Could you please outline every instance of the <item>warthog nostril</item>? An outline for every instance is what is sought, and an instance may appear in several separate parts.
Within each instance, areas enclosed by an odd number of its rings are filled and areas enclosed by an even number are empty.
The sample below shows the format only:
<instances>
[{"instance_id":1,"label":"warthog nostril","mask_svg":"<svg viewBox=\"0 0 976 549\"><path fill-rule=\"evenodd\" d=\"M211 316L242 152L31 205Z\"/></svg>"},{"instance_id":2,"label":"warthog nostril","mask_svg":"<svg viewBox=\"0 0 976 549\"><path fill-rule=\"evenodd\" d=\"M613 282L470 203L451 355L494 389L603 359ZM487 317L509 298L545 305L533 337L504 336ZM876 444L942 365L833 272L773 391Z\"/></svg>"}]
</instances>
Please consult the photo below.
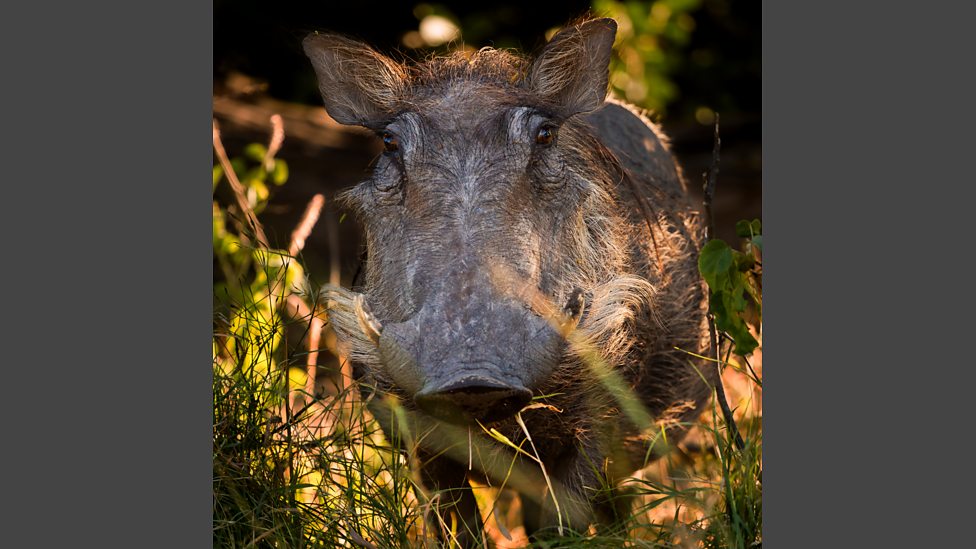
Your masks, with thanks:
<instances>
[{"instance_id":1,"label":"warthog nostril","mask_svg":"<svg viewBox=\"0 0 976 549\"><path fill-rule=\"evenodd\" d=\"M515 387L484 379L469 379L430 391L422 391L415 396L415 401L421 409L432 416L447 422L458 424L469 424L475 421L486 423L497 421L513 416L529 403L532 397L531 391L523 387Z\"/></svg>"}]
</instances>

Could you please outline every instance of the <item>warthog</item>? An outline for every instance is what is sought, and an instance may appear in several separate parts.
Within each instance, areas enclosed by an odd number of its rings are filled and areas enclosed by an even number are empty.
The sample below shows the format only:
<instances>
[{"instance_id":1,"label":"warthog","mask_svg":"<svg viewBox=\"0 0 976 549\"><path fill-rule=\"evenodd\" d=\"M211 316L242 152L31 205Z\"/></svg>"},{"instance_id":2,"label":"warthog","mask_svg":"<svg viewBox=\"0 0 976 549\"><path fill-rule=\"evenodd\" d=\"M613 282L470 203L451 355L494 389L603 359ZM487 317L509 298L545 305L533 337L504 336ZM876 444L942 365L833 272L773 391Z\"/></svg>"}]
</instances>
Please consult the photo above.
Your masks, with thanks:
<instances>
[{"instance_id":1,"label":"warthog","mask_svg":"<svg viewBox=\"0 0 976 549\"><path fill-rule=\"evenodd\" d=\"M420 438L422 478L436 491L456 487L438 500L458 514L462 534L477 534L481 521L466 477L472 475L516 487L522 495L527 531L554 526L585 530L593 519L610 519L621 510L612 503L613 485L661 454L664 444L677 441L710 395L716 369L692 356L709 352L705 294L697 270L701 225L688 200L685 183L660 131L634 108L607 97L608 65L617 25L612 19L591 19L564 28L531 60L495 49L456 53L409 66L390 59L359 42L331 34L312 34L303 46L315 69L327 112L341 124L364 126L376 132L386 148L367 179L340 197L364 223L367 257L362 286L354 291L337 288L330 293L330 319L374 412L392 437L390 419L410 415L414 427L430 430ZM484 434L492 429L535 458L516 457ZM407 414L391 414L377 395L396 395Z\"/></svg>"}]
</instances>

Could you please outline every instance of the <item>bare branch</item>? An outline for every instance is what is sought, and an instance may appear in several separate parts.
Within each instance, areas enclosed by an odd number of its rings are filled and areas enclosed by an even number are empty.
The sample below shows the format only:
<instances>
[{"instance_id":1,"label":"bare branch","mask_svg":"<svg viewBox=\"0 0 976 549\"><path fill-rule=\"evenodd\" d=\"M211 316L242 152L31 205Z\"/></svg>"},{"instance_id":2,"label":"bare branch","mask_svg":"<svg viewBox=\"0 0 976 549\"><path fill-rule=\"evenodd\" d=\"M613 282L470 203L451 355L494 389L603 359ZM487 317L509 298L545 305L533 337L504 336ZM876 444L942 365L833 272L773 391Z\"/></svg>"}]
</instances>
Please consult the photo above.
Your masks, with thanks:
<instances>
[{"instance_id":1,"label":"bare branch","mask_svg":"<svg viewBox=\"0 0 976 549\"><path fill-rule=\"evenodd\" d=\"M307 206L302 218L298 225L291 235L291 240L289 248L289 255L294 257L304 248L305 242L319 218L324 202L324 196L321 194L315 194Z\"/></svg>"},{"instance_id":2,"label":"bare branch","mask_svg":"<svg viewBox=\"0 0 976 549\"><path fill-rule=\"evenodd\" d=\"M283 121L281 115L276 113L271 116L270 119L272 126L272 135L263 161L265 170L271 172L274 168L274 158L280 149L284 139L284 134Z\"/></svg>"},{"instance_id":3,"label":"bare branch","mask_svg":"<svg viewBox=\"0 0 976 549\"><path fill-rule=\"evenodd\" d=\"M722 411L723 416L737 448L741 451L744 447L744 442L734 420L733 414L729 406L725 392L722 378L723 366L720 343L713 314L710 312L708 316L710 343L715 360L718 377L715 386L717 400ZM717 184L717 179L719 171L720 151L719 114L716 113L714 132L714 141L711 168L704 174L703 193L703 206L705 217L705 232L704 239L706 243L715 237L714 217L711 206Z\"/></svg>"},{"instance_id":4,"label":"bare branch","mask_svg":"<svg viewBox=\"0 0 976 549\"><path fill-rule=\"evenodd\" d=\"M298 319L311 317L312 313L307 304L300 297L295 294L289 294L286 303L287 307L286 312L293 318Z\"/></svg>"},{"instance_id":5,"label":"bare branch","mask_svg":"<svg viewBox=\"0 0 976 549\"><path fill-rule=\"evenodd\" d=\"M719 168L720 139L719 130L719 115L717 112L715 116L713 153L711 167L705 175L703 187L703 205L705 212L706 221L705 232L705 243L715 237L714 220L711 204L714 196Z\"/></svg>"},{"instance_id":6,"label":"bare branch","mask_svg":"<svg viewBox=\"0 0 976 549\"><path fill-rule=\"evenodd\" d=\"M259 246L268 249L269 245L262 226L253 211L248 202L245 191L232 166L221 141L219 128L215 118L213 121L213 145L226 177L231 186L238 205L253 232Z\"/></svg>"},{"instance_id":7,"label":"bare branch","mask_svg":"<svg viewBox=\"0 0 976 549\"><path fill-rule=\"evenodd\" d=\"M308 335L307 374L305 390L307 398L314 401L315 395L315 388L318 364L317 365L321 335L324 325L323 320L313 313L310 323L310 330Z\"/></svg>"}]
</instances>

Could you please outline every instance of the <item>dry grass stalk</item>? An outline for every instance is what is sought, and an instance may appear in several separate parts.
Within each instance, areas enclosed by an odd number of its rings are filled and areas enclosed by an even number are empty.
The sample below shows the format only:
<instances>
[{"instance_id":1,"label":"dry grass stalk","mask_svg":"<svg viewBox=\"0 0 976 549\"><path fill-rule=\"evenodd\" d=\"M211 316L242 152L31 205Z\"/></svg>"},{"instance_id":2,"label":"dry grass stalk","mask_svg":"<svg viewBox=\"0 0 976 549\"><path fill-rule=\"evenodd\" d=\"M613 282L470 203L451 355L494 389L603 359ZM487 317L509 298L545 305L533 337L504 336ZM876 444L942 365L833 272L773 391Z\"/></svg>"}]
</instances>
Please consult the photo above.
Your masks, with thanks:
<instances>
[{"instance_id":1,"label":"dry grass stalk","mask_svg":"<svg viewBox=\"0 0 976 549\"><path fill-rule=\"evenodd\" d=\"M274 158L280 149L284 139L284 134L283 121L280 114L275 113L270 118L272 126L272 136L263 161L265 170L271 172L274 168Z\"/></svg>"},{"instance_id":2,"label":"dry grass stalk","mask_svg":"<svg viewBox=\"0 0 976 549\"><path fill-rule=\"evenodd\" d=\"M303 393L296 391L292 398L293 407L299 408L307 402L314 400L318 355L322 329L324 325L323 320L298 296L291 294L287 299L294 311L293 318L309 318L309 328L307 345L308 353L306 361L306 380ZM297 256L303 249L308 237L318 220L325 201L323 194L316 194L310 200L300 221L292 233L288 251L290 256ZM275 151L279 148L283 137L279 137L278 133L282 131L280 118L277 114L277 124L272 116L272 122L276 129L269 147L269 152Z\"/></svg>"},{"instance_id":3,"label":"dry grass stalk","mask_svg":"<svg viewBox=\"0 0 976 549\"><path fill-rule=\"evenodd\" d=\"M289 247L289 255L296 256L304 247L307 239L318 220L325 201L323 194L315 194L308 204L301 220L291 235L291 241Z\"/></svg>"},{"instance_id":4,"label":"dry grass stalk","mask_svg":"<svg viewBox=\"0 0 976 549\"><path fill-rule=\"evenodd\" d=\"M231 164L221 140L219 128L216 119L213 119L213 145L226 177L233 191L238 206L251 228L260 247L269 248L268 240L261 225L248 202L245 191Z\"/></svg>"}]
</instances>

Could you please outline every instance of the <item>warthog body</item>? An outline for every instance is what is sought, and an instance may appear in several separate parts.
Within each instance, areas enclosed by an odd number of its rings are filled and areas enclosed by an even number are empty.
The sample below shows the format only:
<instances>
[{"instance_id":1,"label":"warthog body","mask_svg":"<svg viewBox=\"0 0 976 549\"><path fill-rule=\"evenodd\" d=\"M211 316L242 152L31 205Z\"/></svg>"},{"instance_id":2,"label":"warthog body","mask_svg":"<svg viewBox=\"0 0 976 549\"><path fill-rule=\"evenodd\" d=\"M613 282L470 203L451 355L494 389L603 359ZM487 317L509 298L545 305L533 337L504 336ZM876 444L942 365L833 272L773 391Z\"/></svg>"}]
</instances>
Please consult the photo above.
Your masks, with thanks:
<instances>
[{"instance_id":1,"label":"warthog body","mask_svg":"<svg viewBox=\"0 0 976 549\"><path fill-rule=\"evenodd\" d=\"M610 19L584 21L559 32L532 62L491 48L472 54L459 53L404 67L355 41L333 35L310 35L304 47L315 68L328 113L339 122L373 128L386 144L371 176L342 197L364 223L368 257L362 288L331 293L330 318L367 395L395 395L414 420L413 427L432 430L421 439L424 479L436 489L466 487L465 475L486 473L496 485L509 473L510 453L484 436L481 425L492 428L542 461L553 495L534 461L519 457L507 482L522 492L527 530L561 524L583 531L591 520L612 515L605 489L659 455L667 441L674 444L709 396L715 369L688 353L705 354L708 348L704 293L696 268L700 226L673 158L657 128L633 108L606 98L609 56L617 25ZM478 529L477 511L469 490L460 490L455 502L464 527ZM389 429L390 414L377 404L373 411ZM621 394L620 387L630 389L639 407Z\"/></svg>"}]
</instances>

